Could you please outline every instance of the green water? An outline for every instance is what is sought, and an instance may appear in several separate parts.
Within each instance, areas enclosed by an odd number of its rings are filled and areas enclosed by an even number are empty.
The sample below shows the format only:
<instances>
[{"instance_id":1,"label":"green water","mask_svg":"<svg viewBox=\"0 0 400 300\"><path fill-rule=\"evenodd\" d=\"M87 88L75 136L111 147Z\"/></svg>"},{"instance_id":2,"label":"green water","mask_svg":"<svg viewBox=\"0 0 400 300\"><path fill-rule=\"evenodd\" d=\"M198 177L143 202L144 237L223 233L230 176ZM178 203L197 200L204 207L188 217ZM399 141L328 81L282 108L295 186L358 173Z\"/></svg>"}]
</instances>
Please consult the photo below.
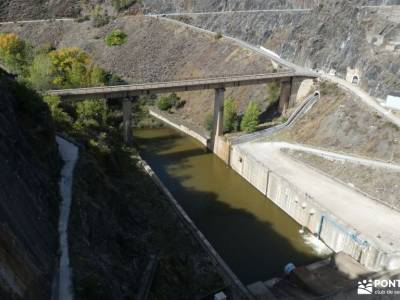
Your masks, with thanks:
<instances>
[{"instance_id":1,"label":"green water","mask_svg":"<svg viewBox=\"0 0 400 300\"><path fill-rule=\"evenodd\" d=\"M196 141L169 128L159 129L137 129L134 134L135 141L138 145L142 155L161 179L195 223L237 276L246 284L281 275L284 267L288 262L292 262L296 265L301 265L317 261L318 257L310 246L306 245L299 231L300 227L280 209L215 156L207 151Z\"/></svg>"}]
</instances>

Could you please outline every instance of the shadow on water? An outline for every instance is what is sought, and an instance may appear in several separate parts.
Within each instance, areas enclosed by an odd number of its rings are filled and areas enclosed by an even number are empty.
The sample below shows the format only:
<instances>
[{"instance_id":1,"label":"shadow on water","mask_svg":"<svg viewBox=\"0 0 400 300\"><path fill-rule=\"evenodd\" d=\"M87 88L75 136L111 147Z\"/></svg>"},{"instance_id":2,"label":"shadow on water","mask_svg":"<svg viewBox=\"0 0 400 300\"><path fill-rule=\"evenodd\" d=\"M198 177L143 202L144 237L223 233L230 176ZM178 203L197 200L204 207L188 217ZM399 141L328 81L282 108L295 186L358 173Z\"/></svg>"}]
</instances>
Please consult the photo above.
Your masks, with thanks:
<instances>
[{"instance_id":1,"label":"shadow on water","mask_svg":"<svg viewBox=\"0 0 400 300\"><path fill-rule=\"evenodd\" d=\"M299 232L299 226L281 210L216 157L191 138L177 134L174 130L167 128L160 129L143 129L135 131L135 139L143 156L203 233L240 279L246 284L261 280L265 280L281 274L285 265L290 262L300 265L310 263L317 260L318 256L304 242Z\"/></svg>"}]
</instances>

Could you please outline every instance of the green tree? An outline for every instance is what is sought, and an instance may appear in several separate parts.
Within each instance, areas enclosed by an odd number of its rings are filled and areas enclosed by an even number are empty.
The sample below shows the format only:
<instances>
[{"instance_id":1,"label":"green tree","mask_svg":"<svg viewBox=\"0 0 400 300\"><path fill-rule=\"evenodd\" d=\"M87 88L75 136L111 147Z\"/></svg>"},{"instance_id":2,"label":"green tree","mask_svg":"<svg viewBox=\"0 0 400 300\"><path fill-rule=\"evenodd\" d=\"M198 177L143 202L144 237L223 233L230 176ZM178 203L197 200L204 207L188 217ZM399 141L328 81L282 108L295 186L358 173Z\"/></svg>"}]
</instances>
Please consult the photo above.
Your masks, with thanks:
<instances>
[{"instance_id":1,"label":"green tree","mask_svg":"<svg viewBox=\"0 0 400 300\"><path fill-rule=\"evenodd\" d=\"M157 100L156 105L160 110L164 111L169 110L174 107L178 107L180 102L180 98L175 94L177 93L173 93L171 94L166 96L162 96Z\"/></svg>"},{"instance_id":2,"label":"green tree","mask_svg":"<svg viewBox=\"0 0 400 300\"><path fill-rule=\"evenodd\" d=\"M10 69L11 72L24 75L26 69L30 62L32 58L32 47L23 40L19 38L16 34L12 33L0 33L0 59L5 66Z\"/></svg>"},{"instance_id":3,"label":"green tree","mask_svg":"<svg viewBox=\"0 0 400 300\"><path fill-rule=\"evenodd\" d=\"M108 114L108 110L106 105L103 100L87 100L77 103L76 108L76 112L78 117L76 122L84 126L95 126L97 127L106 123Z\"/></svg>"},{"instance_id":4,"label":"green tree","mask_svg":"<svg viewBox=\"0 0 400 300\"><path fill-rule=\"evenodd\" d=\"M251 132L255 132L256 128L259 123L259 116L261 112L257 104L253 101L251 101L248 105L245 112L240 126L242 131Z\"/></svg>"},{"instance_id":5,"label":"green tree","mask_svg":"<svg viewBox=\"0 0 400 300\"><path fill-rule=\"evenodd\" d=\"M34 89L38 90L42 91L50 89L52 85L51 80L52 82L51 71L51 63L49 58L47 54L38 54L34 59L31 65L28 70L29 75L28 76L28 80L31 84Z\"/></svg>"},{"instance_id":6,"label":"green tree","mask_svg":"<svg viewBox=\"0 0 400 300\"><path fill-rule=\"evenodd\" d=\"M52 115L53 119L56 123L61 124L70 123L71 119L67 113L63 111L63 110L60 105L61 104L60 99L58 96L45 96L43 99L47 104Z\"/></svg>"},{"instance_id":7,"label":"green tree","mask_svg":"<svg viewBox=\"0 0 400 300\"><path fill-rule=\"evenodd\" d=\"M235 130L236 129L235 127L237 119L237 111L235 102L232 98L228 98L230 99L225 100L224 105L224 132L231 132Z\"/></svg>"},{"instance_id":8,"label":"green tree","mask_svg":"<svg viewBox=\"0 0 400 300\"><path fill-rule=\"evenodd\" d=\"M48 55L50 59L51 65L52 85L57 88L62 88L85 87L103 85L105 81L105 75L102 69L95 65L93 63L88 54L78 48L60 48L62 49L51 51Z\"/></svg>"}]
</instances>

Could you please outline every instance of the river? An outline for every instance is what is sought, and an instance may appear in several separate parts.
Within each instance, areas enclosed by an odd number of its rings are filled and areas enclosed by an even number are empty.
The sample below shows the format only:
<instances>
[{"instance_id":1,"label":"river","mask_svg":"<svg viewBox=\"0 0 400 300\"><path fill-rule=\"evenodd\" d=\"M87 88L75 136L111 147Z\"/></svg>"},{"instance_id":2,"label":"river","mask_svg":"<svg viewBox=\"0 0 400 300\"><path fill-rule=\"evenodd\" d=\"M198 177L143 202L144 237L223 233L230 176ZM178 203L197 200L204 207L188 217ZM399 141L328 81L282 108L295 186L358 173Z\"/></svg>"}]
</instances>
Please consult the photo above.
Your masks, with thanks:
<instances>
[{"instance_id":1,"label":"river","mask_svg":"<svg viewBox=\"0 0 400 300\"><path fill-rule=\"evenodd\" d=\"M310 236L304 236L299 233L300 226L279 208L214 155L206 151L202 145L190 137L185 136L170 128L161 128L157 129L135 129L134 138L140 150L142 156L153 169L188 214L225 261L244 284L266 280L276 276L282 275L284 266L290 262L298 266L317 261L328 252L323 249L317 249L310 244Z\"/></svg>"}]
</instances>

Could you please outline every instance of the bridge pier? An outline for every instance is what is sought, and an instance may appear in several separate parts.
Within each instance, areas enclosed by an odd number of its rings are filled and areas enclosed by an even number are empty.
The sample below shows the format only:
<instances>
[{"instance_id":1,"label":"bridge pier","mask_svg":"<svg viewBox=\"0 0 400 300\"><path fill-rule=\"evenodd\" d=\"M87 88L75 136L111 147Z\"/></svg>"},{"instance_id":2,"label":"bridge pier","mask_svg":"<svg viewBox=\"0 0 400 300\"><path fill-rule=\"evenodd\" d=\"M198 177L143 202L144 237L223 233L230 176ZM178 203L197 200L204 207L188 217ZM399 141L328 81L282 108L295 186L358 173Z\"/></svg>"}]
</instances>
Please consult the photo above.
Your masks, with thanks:
<instances>
[{"instance_id":1,"label":"bridge pier","mask_svg":"<svg viewBox=\"0 0 400 300\"><path fill-rule=\"evenodd\" d=\"M281 91L278 110L279 112L284 114L288 108L294 107L296 103L298 93L301 85L305 78L295 78L291 77L290 79L285 79L281 81Z\"/></svg>"},{"instance_id":2,"label":"bridge pier","mask_svg":"<svg viewBox=\"0 0 400 300\"><path fill-rule=\"evenodd\" d=\"M211 139L211 150L215 152L217 151L219 137L223 135L223 129L224 107L224 96L225 88L219 88L215 90L214 110L213 117L213 127Z\"/></svg>"},{"instance_id":3,"label":"bridge pier","mask_svg":"<svg viewBox=\"0 0 400 300\"><path fill-rule=\"evenodd\" d=\"M132 99L128 98L124 98L122 102L123 112L123 135L124 143L127 145L131 145L133 140L132 135L132 117L131 119L132 111Z\"/></svg>"}]
</instances>

